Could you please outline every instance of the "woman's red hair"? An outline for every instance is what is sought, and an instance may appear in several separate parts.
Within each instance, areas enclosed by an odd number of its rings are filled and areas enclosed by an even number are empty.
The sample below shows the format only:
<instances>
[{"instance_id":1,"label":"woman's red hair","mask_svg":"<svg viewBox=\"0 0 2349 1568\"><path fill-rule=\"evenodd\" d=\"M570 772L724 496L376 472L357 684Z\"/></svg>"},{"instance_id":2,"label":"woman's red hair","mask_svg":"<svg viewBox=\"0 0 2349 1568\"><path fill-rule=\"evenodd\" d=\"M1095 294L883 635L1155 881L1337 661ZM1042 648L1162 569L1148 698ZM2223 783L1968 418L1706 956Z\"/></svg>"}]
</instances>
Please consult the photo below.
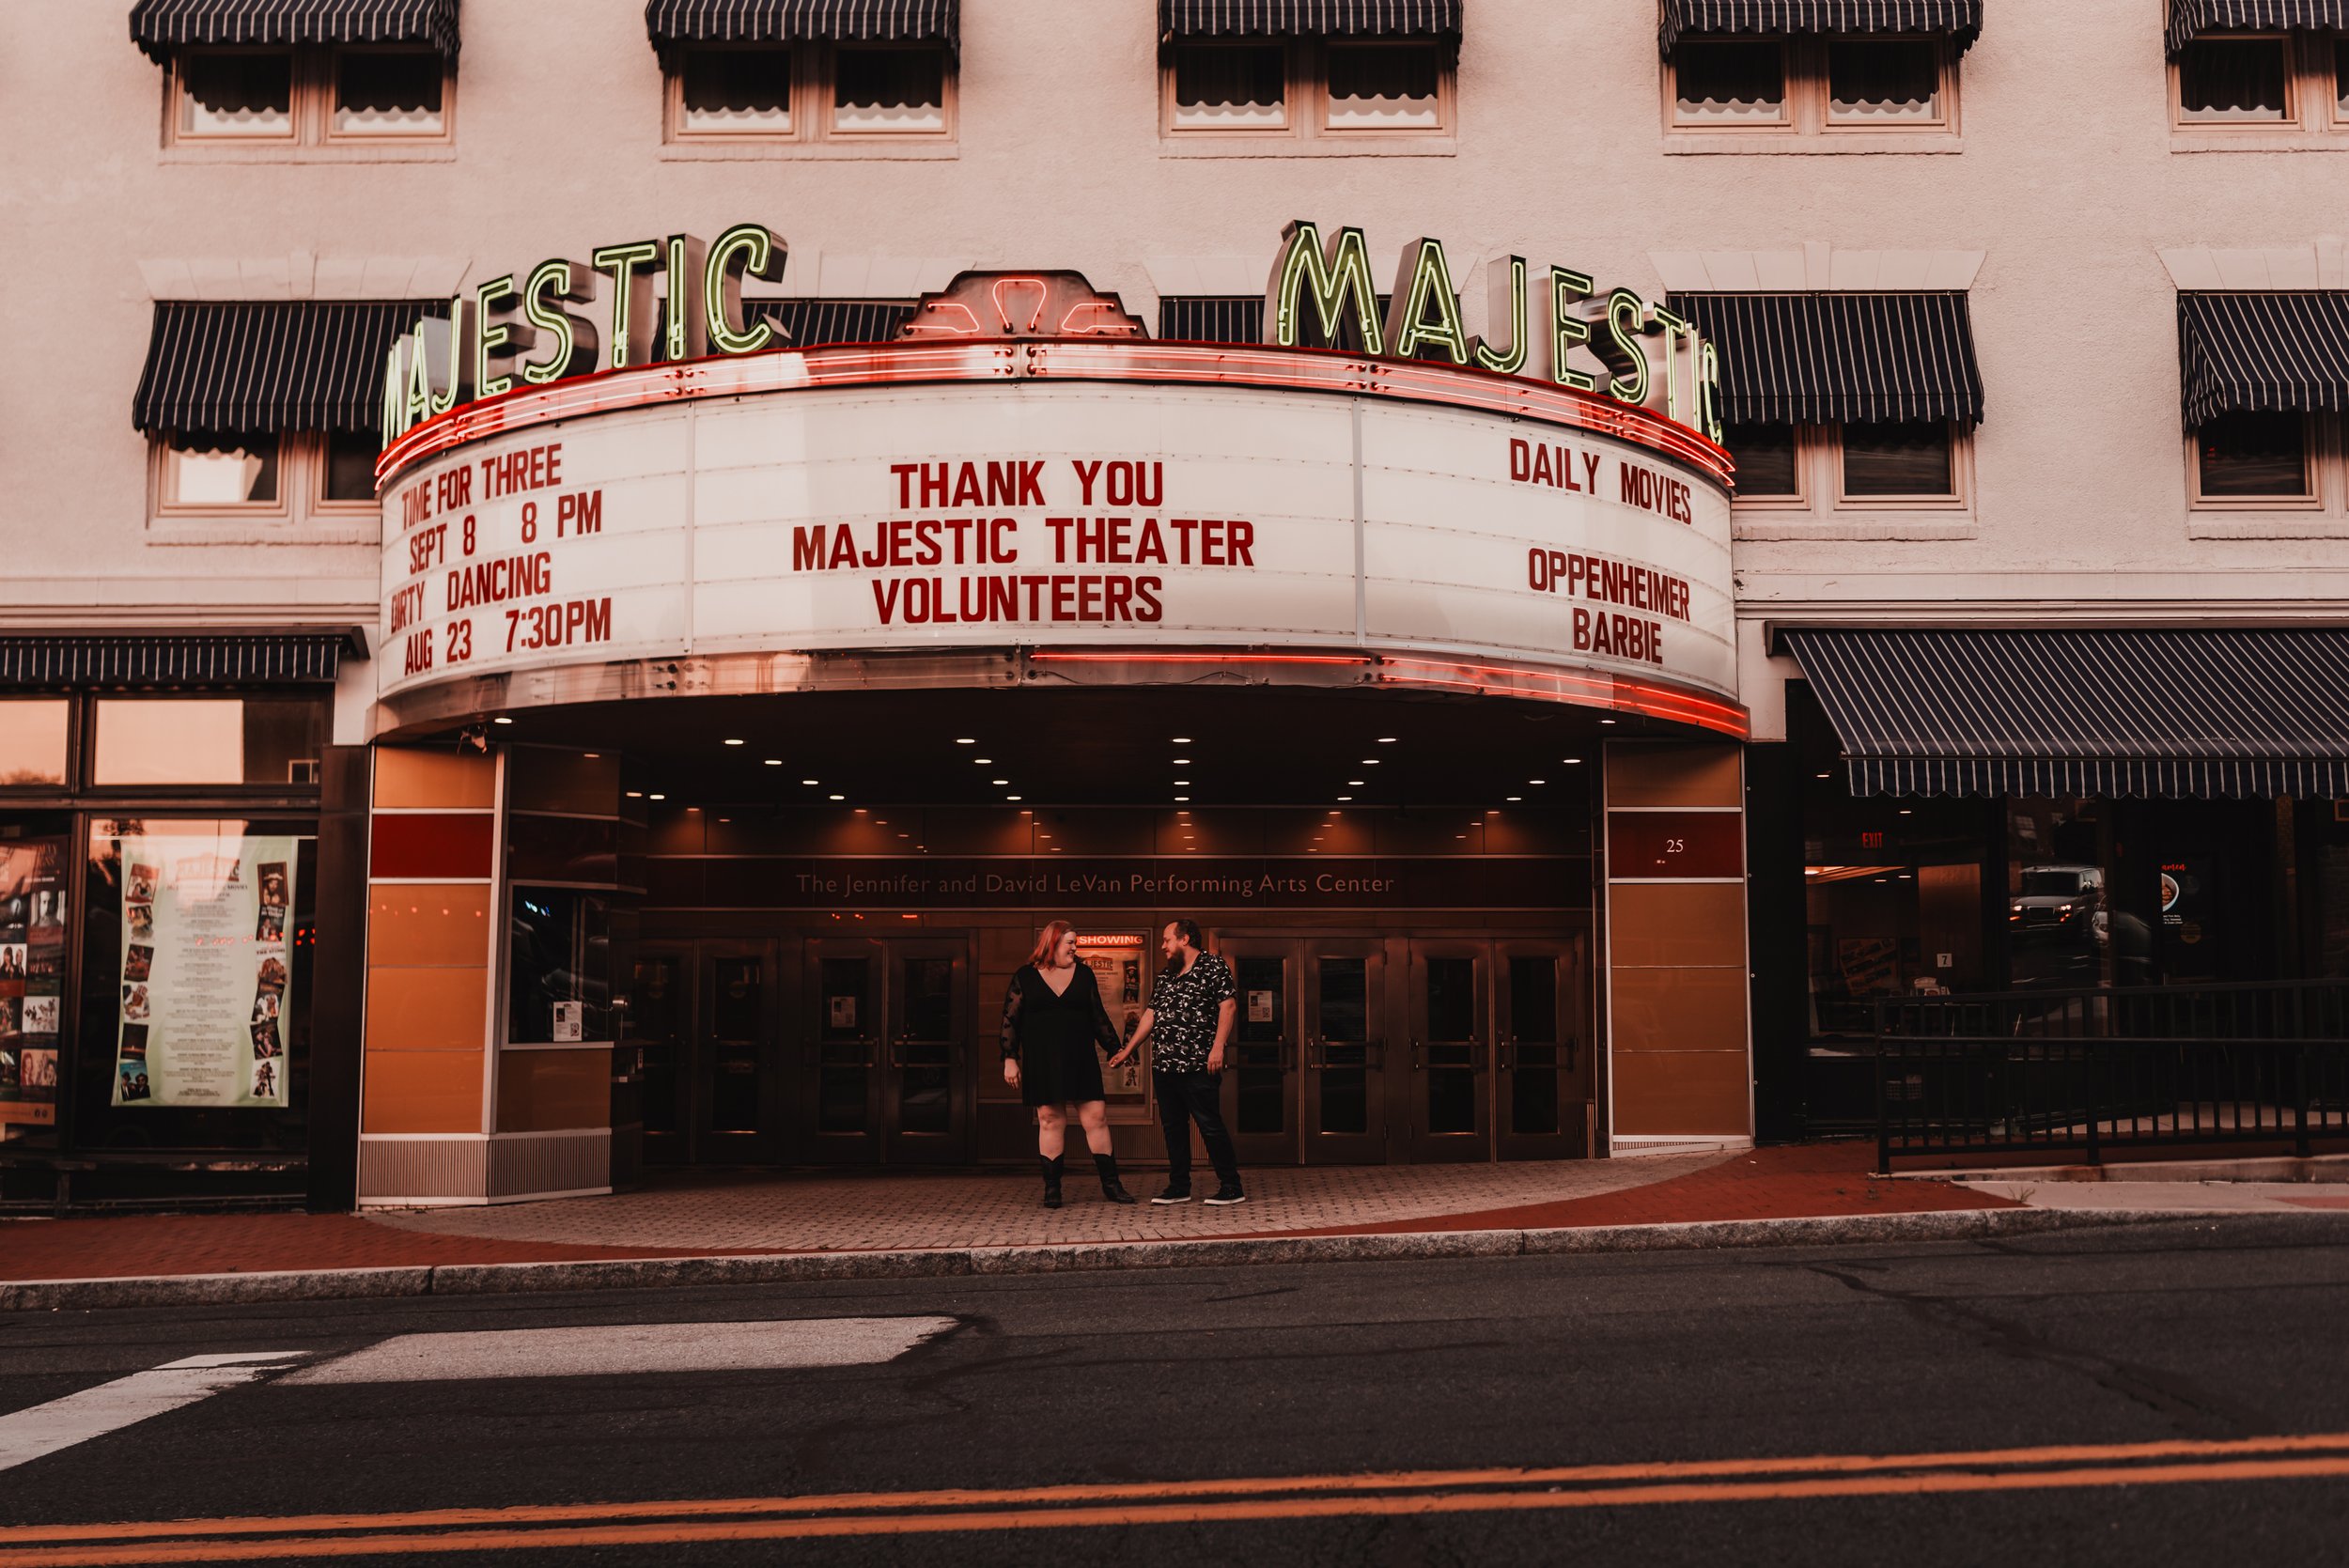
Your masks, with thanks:
<instances>
[{"instance_id":1,"label":"woman's red hair","mask_svg":"<svg viewBox=\"0 0 2349 1568\"><path fill-rule=\"evenodd\" d=\"M1069 921L1056 919L1041 929L1036 946L1029 959L1030 964L1040 969L1053 963L1056 949L1062 938L1074 931L1075 927Z\"/></svg>"}]
</instances>

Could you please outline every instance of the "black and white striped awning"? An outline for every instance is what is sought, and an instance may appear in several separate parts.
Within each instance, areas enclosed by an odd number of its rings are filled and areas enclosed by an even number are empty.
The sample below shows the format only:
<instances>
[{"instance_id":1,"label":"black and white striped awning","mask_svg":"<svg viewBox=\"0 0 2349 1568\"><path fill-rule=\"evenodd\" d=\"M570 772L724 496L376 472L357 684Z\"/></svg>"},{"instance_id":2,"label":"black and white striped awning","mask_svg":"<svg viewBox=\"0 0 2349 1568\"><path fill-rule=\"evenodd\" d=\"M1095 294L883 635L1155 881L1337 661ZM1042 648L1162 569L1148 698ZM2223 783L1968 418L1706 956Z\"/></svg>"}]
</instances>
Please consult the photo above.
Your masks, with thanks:
<instances>
[{"instance_id":1,"label":"black and white striped awning","mask_svg":"<svg viewBox=\"0 0 2349 1568\"><path fill-rule=\"evenodd\" d=\"M1788 630L1781 638L1809 678L1843 743L1855 795L2193 798L2349 797L2349 629L2326 629L1987 630Z\"/></svg>"},{"instance_id":2,"label":"black and white striped awning","mask_svg":"<svg viewBox=\"0 0 2349 1568\"><path fill-rule=\"evenodd\" d=\"M1355 37L1454 37L1461 32L1463 0L1159 0L1160 31L1163 38L1343 36Z\"/></svg>"},{"instance_id":3,"label":"black and white striped awning","mask_svg":"<svg viewBox=\"0 0 2349 1568\"><path fill-rule=\"evenodd\" d=\"M1959 54L1972 45L1981 31L1983 0L1662 0L1659 39L1663 53L1670 56L1682 35L1937 34L1949 36Z\"/></svg>"},{"instance_id":4,"label":"black and white striped awning","mask_svg":"<svg viewBox=\"0 0 2349 1568\"><path fill-rule=\"evenodd\" d=\"M2180 349L2184 419L2188 429L2229 411L2349 411L2349 291L2179 294Z\"/></svg>"},{"instance_id":5,"label":"black and white striped awning","mask_svg":"<svg viewBox=\"0 0 2349 1568\"><path fill-rule=\"evenodd\" d=\"M134 427L148 433L263 433L290 430L370 431L381 427L385 358L392 342L424 317L446 318L448 303L437 300L398 302L160 303L156 305L149 349L132 410Z\"/></svg>"},{"instance_id":6,"label":"black and white striped awning","mask_svg":"<svg viewBox=\"0 0 2349 1568\"><path fill-rule=\"evenodd\" d=\"M305 44L424 44L453 59L459 52L459 0L137 0L131 9L130 29L134 42L158 62L187 46L285 46Z\"/></svg>"},{"instance_id":7,"label":"black and white striped awning","mask_svg":"<svg viewBox=\"0 0 2349 1568\"><path fill-rule=\"evenodd\" d=\"M871 41L933 41L954 46L958 39L959 0L646 0L646 31L656 49L683 44L781 43L801 40Z\"/></svg>"},{"instance_id":8,"label":"black and white striped awning","mask_svg":"<svg viewBox=\"0 0 2349 1568\"><path fill-rule=\"evenodd\" d=\"M1723 421L1729 424L1824 422L1874 423L1944 419L1973 426L1982 420L1984 399L1966 294L1959 292L1891 293L1673 294L1667 303L1673 312L1692 321L1720 351Z\"/></svg>"},{"instance_id":9,"label":"black and white striped awning","mask_svg":"<svg viewBox=\"0 0 2349 1568\"><path fill-rule=\"evenodd\" d=\"M2231 30L2289 31L2293 30L2349 31L2349 0L2170 0L2165 41L2168 52L2174 55L2204 32Z\"/></svg>"},{"instance_id":10,"label":"black and white striped awning","mask_svg":"<svg viewBox=\"0 0 2349 1568\"><path fill-rule=\"evenodd\" d=\"M58 688L74 686L218 685L333 682L347 639L336 632L262 635L132 635L117 634L0 636L0 688Z\"/></svg>"}]
</instances>

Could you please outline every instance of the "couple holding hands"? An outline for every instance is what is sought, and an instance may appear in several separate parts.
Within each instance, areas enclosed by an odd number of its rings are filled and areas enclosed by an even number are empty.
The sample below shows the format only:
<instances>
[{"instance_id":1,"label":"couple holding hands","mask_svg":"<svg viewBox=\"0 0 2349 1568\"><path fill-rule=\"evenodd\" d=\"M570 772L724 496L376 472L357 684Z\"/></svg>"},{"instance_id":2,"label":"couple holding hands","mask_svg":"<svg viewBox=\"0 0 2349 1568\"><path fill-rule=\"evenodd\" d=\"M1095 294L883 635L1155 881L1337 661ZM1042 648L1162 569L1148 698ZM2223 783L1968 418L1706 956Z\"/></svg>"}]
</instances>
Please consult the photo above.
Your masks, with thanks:
<instances>
[{"instance_id":1,"label":"couple holding hands","mask_svg":"<svg viewBox=\"0 0 2349 1568\"><path fill-rule=\"evenodd\" d=\"M1058 919L1044 927L1030 960L1012 978L1004 1004L1002 1035L1004 1078L1035 1110L1047 1208L1061 1207L1065 1140L1071 1107L1084 1133L1108 1201L1136 1203L1120 1182L1108 1123L1097 1043L1115 1067L1149 1043L1154 1084L1169 1161L1169 1186L1152 1203L1177 1205L1191 1198L1190 1124L1195 1120L1221 1186L1207 1204L1244 1203L1236 1157L1218 1106L1221 1078L1237 1007L1231 970L1221 957L1202 952L1200 927L1190 920L1172 921L1161 932L1162 963L1132 1041L1121 1043L1090 969L1077 962L1075 927Z\"/></svg>"}]
</instances>

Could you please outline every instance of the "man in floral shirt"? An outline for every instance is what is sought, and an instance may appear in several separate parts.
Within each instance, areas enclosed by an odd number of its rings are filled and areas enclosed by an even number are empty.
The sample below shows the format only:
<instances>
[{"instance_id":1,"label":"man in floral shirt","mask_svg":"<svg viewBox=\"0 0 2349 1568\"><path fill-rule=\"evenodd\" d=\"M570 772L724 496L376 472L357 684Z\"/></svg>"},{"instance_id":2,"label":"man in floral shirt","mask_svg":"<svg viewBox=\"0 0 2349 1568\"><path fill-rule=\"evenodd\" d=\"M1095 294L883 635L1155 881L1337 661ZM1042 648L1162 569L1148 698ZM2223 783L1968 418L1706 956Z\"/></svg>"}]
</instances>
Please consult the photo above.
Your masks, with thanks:
<instances>
[{"instance_id":1,"label":"man in floral shirt","mask_svg":"<svg viewBox=\"0 0 2349 1568\"><path fill-rule=\"evenodd\" d=\"M1220 1082L1236 1020L1236 991L1230 969L1221 957L1201 952L1201 928L1190 919L1170 923L1161 933L1162 964L1133 1039L1111 1064L1115 1065L1148 1042L1153 1042L1152 1070L1169 1162L1169 1186L1153 1203L1162 1205L1190 1201L1190 1122L1195 1121L1221 1186L1207 1204L1235 1204L1245 1201L1233 1147L1219 1109Z\"/></svg>"}]
</instances>

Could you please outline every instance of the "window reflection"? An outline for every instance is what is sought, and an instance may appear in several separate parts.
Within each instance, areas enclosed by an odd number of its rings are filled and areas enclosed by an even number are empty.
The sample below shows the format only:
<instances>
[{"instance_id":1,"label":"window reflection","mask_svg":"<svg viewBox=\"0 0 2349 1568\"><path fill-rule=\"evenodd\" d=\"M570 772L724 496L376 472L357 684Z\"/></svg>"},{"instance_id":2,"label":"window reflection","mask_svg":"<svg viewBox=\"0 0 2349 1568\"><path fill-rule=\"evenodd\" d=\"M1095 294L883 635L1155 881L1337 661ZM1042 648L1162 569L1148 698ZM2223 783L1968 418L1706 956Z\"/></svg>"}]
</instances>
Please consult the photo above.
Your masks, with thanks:
<instances>
[{"instance_id":1,"label":"window reflection","mask_svg":"<svg viewBox=\"0 0 2349 1568\"><path fill-rule=\"evenodd\" d=\"M310 699L230 698L101 699L95 705L95 744L91 776L97 784L316 784L322 735L322 705Z\"/></svg>"},{"instance_id":2,"label":"window reflection","mask_svg":"<svg viewBox=\"0 0 2349 1568\"><path fill-rule=\"evenodd\" d=\"M0 785L64 784L66 776L70 705L65 699L0 700Z\"/></svg>"}]
</instances>

